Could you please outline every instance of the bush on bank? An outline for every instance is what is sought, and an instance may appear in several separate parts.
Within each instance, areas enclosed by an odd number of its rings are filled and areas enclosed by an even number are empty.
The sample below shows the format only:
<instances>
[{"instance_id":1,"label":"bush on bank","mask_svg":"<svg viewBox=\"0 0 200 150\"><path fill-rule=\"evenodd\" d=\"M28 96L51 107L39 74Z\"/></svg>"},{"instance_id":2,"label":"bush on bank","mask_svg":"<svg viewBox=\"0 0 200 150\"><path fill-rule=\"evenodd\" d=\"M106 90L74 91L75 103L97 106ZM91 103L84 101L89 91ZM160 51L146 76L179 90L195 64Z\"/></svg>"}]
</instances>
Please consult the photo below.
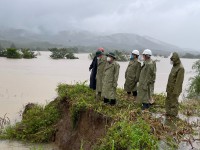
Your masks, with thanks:
<instances>
[{"instance_id":1,"label":"bush on bank","mask_svg":"<svg viewBox=\"0 0 200 150\"><path fill-rule=\"evenodd\" d=\"M23 117L22 121L15 124L7 127L1 132L0 137L2 139L12 139L25 141L34 142L48 142L52 141L52 137L55 132L55 125L59 119L61 115L59 110L58 109L58 103L50 103L44 107L39 105L35 105L24 114Z\"/></svg>"},{"instance_id":2,"label":"bush on bank","mask_svg":"<svg viewBox=\"0 0 200 150\"><path fill-rule=\"evenodd\" d=\"M197 61L193 64L192 69L195 71L196 75L194 77L190 78L190 83L188 91L188 98L199 99L200 99L200 60Z\"/></svg>"}]
</instances>

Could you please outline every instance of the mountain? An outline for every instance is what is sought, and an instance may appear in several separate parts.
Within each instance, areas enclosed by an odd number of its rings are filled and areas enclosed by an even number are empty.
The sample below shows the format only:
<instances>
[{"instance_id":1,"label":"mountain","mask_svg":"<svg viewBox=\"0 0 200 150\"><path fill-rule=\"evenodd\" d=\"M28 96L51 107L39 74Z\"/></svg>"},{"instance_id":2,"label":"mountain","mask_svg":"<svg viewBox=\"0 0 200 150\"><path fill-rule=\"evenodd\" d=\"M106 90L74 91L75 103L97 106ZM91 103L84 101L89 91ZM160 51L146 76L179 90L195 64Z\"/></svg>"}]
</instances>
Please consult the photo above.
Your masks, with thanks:
<instances>
[{"instance_id":1,"label":"mountain","mask_svg":"<svg viewBox=\"0 0 200 150\"><path fill-rule=\"evenodd\" d=\"M6 30L0 31L0 43L2 46L6 45L6 48L9 42L11 43L13 42L19 47L23 47L36 48L45 49L53 47L65 47L74 46L79 47L83 49L95 49L98 47L104 47L109 50L119 49L120 50L130 51L136 49L142 50L148 48L153 50L154 54L161 54L166 55L173 51L184 52L184 49L180 48L177 46L166 43L148 36L141 36L136 34L128 33L119 33L107 35L100 35L96 34L86 31L61 31L57 33L39 32L32 32L22 29L10 29ZM4 44L6 40L6 44Z\"/></svg>"}]
</instances>

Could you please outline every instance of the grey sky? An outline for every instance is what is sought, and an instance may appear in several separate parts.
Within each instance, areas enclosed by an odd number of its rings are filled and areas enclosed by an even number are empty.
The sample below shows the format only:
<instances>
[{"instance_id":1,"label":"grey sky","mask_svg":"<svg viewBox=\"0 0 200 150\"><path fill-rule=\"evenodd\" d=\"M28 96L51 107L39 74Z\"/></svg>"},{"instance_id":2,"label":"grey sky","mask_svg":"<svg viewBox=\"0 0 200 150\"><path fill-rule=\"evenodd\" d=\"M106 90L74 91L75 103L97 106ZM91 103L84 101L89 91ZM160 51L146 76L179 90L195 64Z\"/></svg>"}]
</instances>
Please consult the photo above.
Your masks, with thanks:
<instances>
[{"instance_id":1,"label":"grey sky","mask_svg":"<svg viewBox=\"0 0 200 150\"><path fill-rule=\"evenodd\" d=\"M39 31L42 30L56 32L62 30L88 30L93 32L108 33L119 33L117 32L135 33L141 35L147 35L166 42L185 48L193 48L200 49L200 1L198 0L0 0L0 28L23 28L35 31Z\"/></svg>"}]
</instances>

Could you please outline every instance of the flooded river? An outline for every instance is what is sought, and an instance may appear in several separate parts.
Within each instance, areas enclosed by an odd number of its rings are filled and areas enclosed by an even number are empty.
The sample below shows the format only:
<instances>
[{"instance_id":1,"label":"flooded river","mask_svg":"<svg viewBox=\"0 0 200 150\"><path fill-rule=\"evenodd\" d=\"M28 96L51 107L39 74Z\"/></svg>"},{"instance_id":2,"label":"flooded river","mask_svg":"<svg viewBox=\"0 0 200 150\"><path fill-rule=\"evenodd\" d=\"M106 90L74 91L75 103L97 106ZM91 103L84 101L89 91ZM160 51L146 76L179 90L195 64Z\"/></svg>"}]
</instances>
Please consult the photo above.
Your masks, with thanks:
<instances>
[{"instance_id":1,"label":"flooded river","mask_svg":"<svg viewBox=\"0 0 200 150\"><path fill-rule=\"evenodd\" d=\"M82 82L89 81L90 72L89 71L89 66L91 62L88 58L88 54L76 54L81 59L75 60L53 60L49 58L50 52L41 52L41 56L36 59L31 59L29 60L25 59L13 60L15 59L0 58L0 115L1 117L6 114L13 122L20 119L20 110L22 110L24 105L30 102L39 103L44 105L48 102L52 100L56 97L56 93L55 89L58 84L63 82L71 84L81 81ZM157 62L157 77L155 87L155 93L165 92L168 77L171 67L170 62L168 58L158 58L161 62ZM186 89L188 83L188 79L195 75L191 68L193 63L197 60L187 59L182 59L182 63L186 70L184 84L184 89ZM128 62L119 62L120 66L119 87L123 87L124 81L125 81L124 76L125 72ZM14 148L9 148L10 144L7 142L0 142L0 148L7 149L18 150L23 148L18 148L19 144L18 142Z\"/></svg>"}]
</instances>

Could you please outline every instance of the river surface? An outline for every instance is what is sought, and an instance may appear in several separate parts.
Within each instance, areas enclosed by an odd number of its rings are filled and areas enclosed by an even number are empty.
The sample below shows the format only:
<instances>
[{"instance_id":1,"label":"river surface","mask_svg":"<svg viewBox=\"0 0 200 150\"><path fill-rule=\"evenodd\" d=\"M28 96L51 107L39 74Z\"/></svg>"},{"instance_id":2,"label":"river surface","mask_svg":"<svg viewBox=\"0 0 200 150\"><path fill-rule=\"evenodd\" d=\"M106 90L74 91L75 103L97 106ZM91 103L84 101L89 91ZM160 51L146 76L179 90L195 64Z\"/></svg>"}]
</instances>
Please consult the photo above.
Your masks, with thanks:
<instances>
[{"instance_id":1,"label":"river surface","mask_svg":"<svg viewBox=\"0 0 200 150\"><path fill-rule=\"evenodd\" d=\"M75 54L80 58L77 60L54 60L49 58L50 52L41 52L41 56L35 59L14 59L0 58L0 117L2 117L6 114L7 118L8 116L12 122L14 122L20 119L20 112L27 103L30 102L42 104L44 105L48 102L52 100L56 97L56 86L60 83L66 83L73 84L79 82L89 81L90 74L89 70L89 66L91 62L88 58L88 54ZM155 58L160 60L160 62L157 62L157 76L155 86L155 93L165 92L168 76L170 72L171 68L170 62L169 58ZM185 77L183 87L184 91L187 87L189 78L194 76L194 72L192 70L192 65L197 60L193 59L181 59L182 63L185 68ZM118 82L119 86L117 86L122 88L125 81L124 76L125 72L128 62L119 62L120 66L120 73ZM16 150L24 148L9 148L10 144L7 142L0 142L0 148ZM185 92L183 94L180 98L181 99ZM18 146L19 144L13 143Z\"/></svg>"}]
</instances>

